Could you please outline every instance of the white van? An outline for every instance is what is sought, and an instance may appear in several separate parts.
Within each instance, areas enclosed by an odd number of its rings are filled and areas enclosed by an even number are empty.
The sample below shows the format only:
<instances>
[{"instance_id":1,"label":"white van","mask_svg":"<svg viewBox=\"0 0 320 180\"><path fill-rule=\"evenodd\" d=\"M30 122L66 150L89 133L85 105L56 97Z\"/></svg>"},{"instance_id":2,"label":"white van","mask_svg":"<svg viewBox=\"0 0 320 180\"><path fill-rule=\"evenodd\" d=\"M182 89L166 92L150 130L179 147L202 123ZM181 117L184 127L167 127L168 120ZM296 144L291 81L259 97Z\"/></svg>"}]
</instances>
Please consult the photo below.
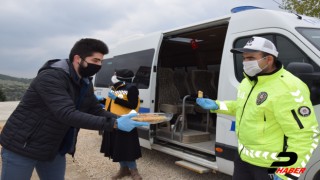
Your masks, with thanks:
<instances>
[{"instance_id":1,"label":"white van","mask_svg":"<svg viewBox=\"0 0 320 180\"><path fill-rule=\"evenodd\" d=\"M201 173L217 171L232 175L233 171L233 159L237 149L237 141L234 129L235 117L218 114L211 114L195 105L194 100L198 90L203 91L205 97L222 100L236 99L237 87L243 78L242 56L231 54L230 49L237 47L243 47L247 40L253 36L265 37L275 43L279 52L278 60L287 68L308 84L311 92L311 97L319 122L320 114L320 20L315 18L277 11L262 9L253 9L232 14L218 18L166 31L157 32L132 39L128 39L117 44L111 50L103 64L102 70L95 76L95 94L106 97L111 83L110 79L115 69L127 68L135 72L134 82L139 88L141 102L140 113L152 112L165 112L174 114L173 118L170 123L166 123L139 128L140 143L143 147L163 152L181 159L177 164ZM306 172L300 179L320 179L320 151L319 147L308 164Z\"/></svg>"}]
</instances>

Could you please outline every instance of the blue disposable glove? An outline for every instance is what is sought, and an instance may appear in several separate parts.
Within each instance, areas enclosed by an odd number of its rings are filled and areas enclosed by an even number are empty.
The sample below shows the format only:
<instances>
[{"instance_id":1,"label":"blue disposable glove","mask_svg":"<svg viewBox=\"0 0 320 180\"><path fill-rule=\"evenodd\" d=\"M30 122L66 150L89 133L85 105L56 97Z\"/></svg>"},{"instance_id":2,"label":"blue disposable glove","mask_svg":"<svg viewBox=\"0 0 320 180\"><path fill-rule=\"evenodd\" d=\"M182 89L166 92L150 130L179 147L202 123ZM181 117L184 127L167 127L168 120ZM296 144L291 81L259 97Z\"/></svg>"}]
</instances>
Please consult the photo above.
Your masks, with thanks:
<instances>
[{"instance_id":1,"label":"blue disposable glove","mask_svg":"<svg viewBox=\"0 0 320 180\"><path fill-rule=\"evenodd\" d=\"M108 97L114 100L118 97L112 92L110 91L109 90Z\"/></svg>"},{"instance_id":2,"label":"blue disposable glove","mask_svg":"<svg viewBox=\"0 0 320 180\"><path fill-rule=\"evenodd\" d=\"M274 173L274 177L273 180L282 180L280 177L275 174Z\"/></svg>"},{"instance_id":3,"label":"blue disposable glove","mask_svg":"<svg viewBox=\"0 0 320 180\"><path fill-rule=\"evenodd\" d=\"M202 107L203 109L210 110L215 110L219 109L219 108L215 101L208 98L197 98L196 101L196 103Z\"/></svg>"},{"instance_id":4,"label":"blue disposable glove","mask_svg":"<svg viewBox=\"0 0 320 180\"><path fill-rule=\"evenodd\" d=\"M103 101L104 98L102 96L96 95L95 95L98 101Z\"/></svg>"},{"instance_id":5,"label":"blue disposable glove","mask_svg":"<svg viewBox=\"0 0 320 180\"><path fill-rule=\"evenodd\" d=\"M121 116L121 117L117 119L117 123L118 129L124 131L129 132L136 127L143 126L147 126L150 124L147 122L138 122L130 119L133 117L137 116L137 114L136 113L132 113L127 115Z\"/></svg>"}]
</instances>

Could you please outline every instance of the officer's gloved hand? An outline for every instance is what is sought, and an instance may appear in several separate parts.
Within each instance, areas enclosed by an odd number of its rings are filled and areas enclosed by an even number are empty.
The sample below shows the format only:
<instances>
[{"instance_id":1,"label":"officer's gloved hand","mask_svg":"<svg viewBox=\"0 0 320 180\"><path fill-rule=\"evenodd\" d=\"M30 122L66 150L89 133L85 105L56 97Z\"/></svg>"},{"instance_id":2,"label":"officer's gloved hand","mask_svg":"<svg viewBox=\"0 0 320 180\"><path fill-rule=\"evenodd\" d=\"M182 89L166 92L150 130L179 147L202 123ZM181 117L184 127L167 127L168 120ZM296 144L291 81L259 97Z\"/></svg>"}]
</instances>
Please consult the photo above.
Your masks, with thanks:
<instances>
[{"instance_id":1,"label":"officer's gloved hand","mask_svg":"<svg viewBox=\"0 0 320 180\"><path fill-rule=\"evenodd\" d=\"M133 128L141 126L147 126L150 124L147 122L138 122L130 119L133 117L137 116L137 114L135 113L130 113L130 114L122 116L121 117L117 119L117 123L118 129L123 131L130 132Z\"/></svg>"},{"instance_id":2,"label":"officer's gloved hand","mask_svg":"<svg viewBox=\"0 0 320 180\"><path fill-rule=\"evenodd\" d=\"M219 109L219 108L215 101L208 98L197 98L196 101L196 103L204 109L209 110L215 110Z\"/></svg>"},{"instance_id":3,"label":"officer's gloved hand","mask_svg":"<svg viewBox=\"0 0 320 180\"><path fill-rule=\"evenodd\" d=\"M114 100L118 97L112 92L110 91L109 90L108 97Z\"/></svg>"},{"instance_id":4,"label":"officer's gloved hand","mask_svg":"<svg viewBox=\"0 0 320 180\"><path fill-rule=\"evenodd\" d=\"M282 180L280 177L275 174L274 173L274 177L273 180Z\"/></svg>"}]
</instances>

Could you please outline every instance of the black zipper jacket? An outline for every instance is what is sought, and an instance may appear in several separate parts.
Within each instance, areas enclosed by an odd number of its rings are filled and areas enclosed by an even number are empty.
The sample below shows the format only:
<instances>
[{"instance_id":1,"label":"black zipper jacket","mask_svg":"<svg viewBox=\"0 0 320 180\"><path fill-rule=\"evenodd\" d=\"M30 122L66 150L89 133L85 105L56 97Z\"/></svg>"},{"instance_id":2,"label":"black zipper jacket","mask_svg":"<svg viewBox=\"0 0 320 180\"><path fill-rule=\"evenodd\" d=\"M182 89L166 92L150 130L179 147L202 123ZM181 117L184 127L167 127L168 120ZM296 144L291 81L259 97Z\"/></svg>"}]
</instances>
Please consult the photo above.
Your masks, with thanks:
<instances>
[{"instance_id":1,"label":"black zipper jacket","mask_svg":"<svg viewBox=\"0 0 320 180\"><path fill-rule=\"evenodd\" d=\"M61 60L55 59L47 62L39 71L37 76L32 82L17 107L7 121L1 133L0 142L3 147L18 154L37 160L45 161L53 159L59 151L61 144L66 134L71 127L78 129L82 128L94 130L98 130L111 131L116 117L115 115L102 109L93 93L93 87L91 79L85 78L80 81L70 61L68 60ZM80 94L82 83L87 83L88 89L84 95L80 104L77 104ZM73 141L73 147L69 153L74 155L76 141Z\"/></svg>"}]
</instances>

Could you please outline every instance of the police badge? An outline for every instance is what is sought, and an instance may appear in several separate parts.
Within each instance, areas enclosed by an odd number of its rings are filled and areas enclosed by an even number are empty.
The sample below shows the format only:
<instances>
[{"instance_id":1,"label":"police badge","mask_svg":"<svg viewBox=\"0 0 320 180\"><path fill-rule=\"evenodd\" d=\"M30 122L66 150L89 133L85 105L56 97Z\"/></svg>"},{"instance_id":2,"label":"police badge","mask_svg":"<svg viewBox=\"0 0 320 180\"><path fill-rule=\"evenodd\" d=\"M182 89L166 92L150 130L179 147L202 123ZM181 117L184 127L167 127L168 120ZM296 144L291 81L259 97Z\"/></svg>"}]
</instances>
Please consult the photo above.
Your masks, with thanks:
<instances>
[{"instance_id":1,"label":"police badge","mask_svg":"<svg viewBox=\"0 0 320 180\"><path fill-rule=\"evenodd\" d=\"M311 113L311 111L309 107L305 106L301 106L298 110L299 114L304 117L309 116Z\"/></svg>"},{"instance_id":2,"label":"police badge","mask_svg":"<svg viewBox=\"0 0 320 180\"><path fill-rule=\"evenodd\" d=\"M260 105L261 104L267 99L268 95L266 92L260 92L257 97L256 102L257 105Z\"/></svg>"}]
</instances>

